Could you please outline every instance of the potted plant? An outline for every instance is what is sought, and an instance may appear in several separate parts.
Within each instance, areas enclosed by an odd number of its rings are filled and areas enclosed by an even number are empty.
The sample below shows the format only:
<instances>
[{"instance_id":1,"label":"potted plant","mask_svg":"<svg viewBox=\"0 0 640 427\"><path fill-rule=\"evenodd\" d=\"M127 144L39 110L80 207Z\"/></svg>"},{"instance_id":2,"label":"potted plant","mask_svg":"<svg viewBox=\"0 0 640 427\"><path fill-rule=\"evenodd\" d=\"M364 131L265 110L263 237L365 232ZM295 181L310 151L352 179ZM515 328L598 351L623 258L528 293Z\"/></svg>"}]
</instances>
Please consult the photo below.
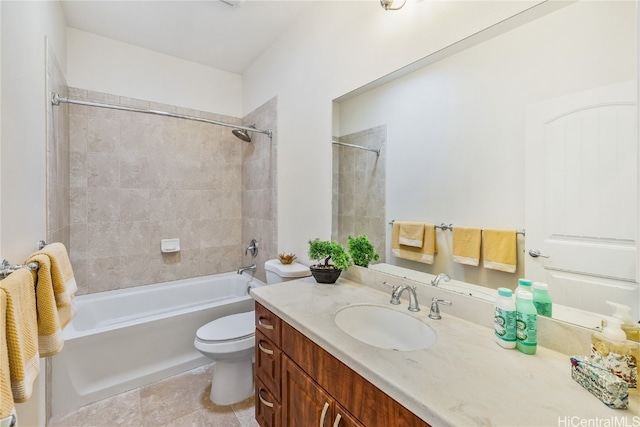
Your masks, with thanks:
<instances>
[{"instance_id":1,"label":"potted plant","mask_svg":"<svg viewBox=\"0 0 640 427\"><path fill-rule=\"evenodd\" d=\"M342 271L354 263L349 254L339 243L332 241L324 241L316 239L309 241L309 249L308 254L309 258L318 261L317 264L310 266L311 273L318 283L335 283Z\"/></svg>"},{"instance_id":2,"label":"potted plant","mask_svg":"<svg viewBox=\"0 0 640 427\"><path fill-rule=\"evenodd\" d=\"M360 235L356 237L349 236L347 244L349 253L355 265L367 268L370 262L379 260L380 257L366 235Z\"/></svg>"}]
</instances>

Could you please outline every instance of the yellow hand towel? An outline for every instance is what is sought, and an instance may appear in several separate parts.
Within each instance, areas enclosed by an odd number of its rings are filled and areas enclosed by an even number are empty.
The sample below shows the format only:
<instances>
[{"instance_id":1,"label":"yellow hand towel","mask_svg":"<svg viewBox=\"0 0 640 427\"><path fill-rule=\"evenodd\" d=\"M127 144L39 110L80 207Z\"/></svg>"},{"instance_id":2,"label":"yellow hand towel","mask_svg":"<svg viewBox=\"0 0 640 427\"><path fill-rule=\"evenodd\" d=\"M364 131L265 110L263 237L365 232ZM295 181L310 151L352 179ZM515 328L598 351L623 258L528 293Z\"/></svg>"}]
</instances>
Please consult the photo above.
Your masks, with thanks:
<instances>
[{"instance_id":1,"label":"yellow hand towel","mask_svg":"<svg viewBox=\"0 0 640 427\"><path fill-rule=\"evenodd\" d=\"M432 264L434 260L434 256L437 252L437 245L435 235L435 226L432 224L424 224L423 244L421 248L401 245L399 240L400 232L400 221L394 221L392 229L392 255L401 258L428 264Z\"/></svg>"},{"instance_id":2,"label":"yellow hand towel","mask_svg":"<svg viewBox=\"0 0 640 427\"><path fill-rule=\"evenodd\" d=\"M482 230L479 228L463 227L457 226L452 229L452 248L453 260L454 262L467 265L478 266L481 252L481 240Z\"/></svg>"},{"instance_id":3,"label":"yellow hand towel","mask_svg":"<svg viewBox=\"0 0 640 427\"><path fill-rule=\"evenodd\" d=\"M399 221L400 230L399 231L399 244L403 246L407 246L419 248L422 248L423 244L424 232L425 223L409 222Z\"/></svg>"},{"instance_id":4,"label":"yellow hand towel","mask_svg":"<svg viewBox=\"0 0 640 427\"><path fill-rule=\"evenodd\" d=\"M38 270L32 274L37 275L36 285L37 309L37 328L40 357L46 357L54 355L61 351L64 343L62 332L62 324L66 325L70 320L71 313L69 309L73 306L73 302L59 307L56 304L51 270L51 266L49 257L43 254L36 254L29 258L29 262L39 262Z\"/></svg>"},{"instance_id":5,"label":"yellow hand towel","mask_svg":"<svg viewBox=\"0 0 640 427\"><path fill-rule=\"evenodd\" d=\"M37 328L36 299L34 291L34 281L32 272L26 269L18 269L0 282L0 287L7 296L6 325L6 337L9 367L13 400L19 403L27 401L31 395L34 381L39 373L38 341Z\"/></svg>"},{"instance_id":6,"label":"yellow hand towel","mask_svg":"<svg viewBox=\"0 0 640 427\"><path fill-rule=\"evenodd\" d=\"M56 242L47 245L41 250L31 256L43 254L49 257L51 268L51 276L56 302L58 306L70 304L77 290L77 285L66 247L61 242Z\"/></svg>"},{"instance_id":7,"label":"yellow hand towel","mask_svg":"<svg viewBox=\"0 0 640 427\"><path fill-rule=\"evenodd\" d=\"M483 263L484 267L501 271L512 273L516 272L517 258L516 230L499 230L487 229L482 232L484 262Z\"/></svg>"},{"instance_id":8,"label":"yellow hand towel","mask_svg":"<svg viewBox=\"0 0 640 427\"><path fill-rule=\"evenodd\" d=\"M11 387L11 379L9 367L6 327L7 307L7 295L4 290L0 288L0 419L3 419L13 414L15 410L13 397Z\"/></svg>"}]
</instances>

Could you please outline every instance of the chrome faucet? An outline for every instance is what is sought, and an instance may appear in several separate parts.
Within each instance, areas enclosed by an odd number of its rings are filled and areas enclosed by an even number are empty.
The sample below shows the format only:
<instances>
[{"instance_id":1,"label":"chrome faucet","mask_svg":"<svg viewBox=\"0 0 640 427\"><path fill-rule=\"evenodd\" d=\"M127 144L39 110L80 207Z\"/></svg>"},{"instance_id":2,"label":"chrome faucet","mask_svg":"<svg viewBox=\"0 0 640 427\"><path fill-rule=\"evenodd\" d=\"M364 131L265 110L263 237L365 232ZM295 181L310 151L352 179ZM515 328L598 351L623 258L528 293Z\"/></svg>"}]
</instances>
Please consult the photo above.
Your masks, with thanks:
<instances>
[{"instance_id":1,"label":"chrome faucet","mask_svg":"<svg viewBox=\"0 0 640 427\"><path fill-rule=\"evenodd\" d=\"M446 282L450 281L450 277L445 273L440 273L431 281L431 285L437 287L439 286L439 283L443 278Z\"/></svg>"},{"instance_id":2,"label":"chrome faucet","mask_svg":"<svg viewBox=\"0 0 640 427\"><path fill-rule=\"evenodd\" d=\"M246 271L250 271L254 273L257 271L257 267L255 263L254 263L249 266L243 267L241 267L237 272L237 274L241 274Z\"/></svg>"},{"instance_id":3,"label":"chrome faucet","mask_svg":"<svg viewBox=\"0 0 640 427\"><path fill-rule=\"evenodd\" d=\"M391 304L398 305L400 304L400 296L405 290L409 290L410 300L408 310L414 312L420 311L420 309L417 298L416 290L416 286L402 285L391 285L386 282L383 283L388 285L393 286L392 296L390 302Z\"/></svg>"},{"instance_id":4,"label":"chrome faucet","mask_svg":"<svg viewBox=\"0 0 640 427\"><path fill-rule=\"evenodd\" d=\"M438 303L439 303L451 306L453 304L449 301L440 299L436 297L435 297L433 298L432 299L431 309L430 311L429 318L436 320L439 320L443 317L441 317L439 308Z\"/></svg>"}]
</instances>

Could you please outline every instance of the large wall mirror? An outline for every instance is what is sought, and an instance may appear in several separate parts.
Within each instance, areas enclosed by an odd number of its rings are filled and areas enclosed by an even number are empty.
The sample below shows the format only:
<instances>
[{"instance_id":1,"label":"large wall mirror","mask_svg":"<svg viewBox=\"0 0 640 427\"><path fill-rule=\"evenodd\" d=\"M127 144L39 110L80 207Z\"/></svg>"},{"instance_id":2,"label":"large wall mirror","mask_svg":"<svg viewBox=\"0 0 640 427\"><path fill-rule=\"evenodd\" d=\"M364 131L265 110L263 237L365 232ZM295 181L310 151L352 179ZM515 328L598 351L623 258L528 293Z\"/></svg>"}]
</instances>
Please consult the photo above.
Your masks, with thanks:
<instances>
[{"instance_id":1,"label":"large wall mirror","mask_svg":"<svg viewBox=\"0 0 640 427\"><path fill-rule=\"evenodd\" d=\"M547 2L430 57L421 63L334 100L334 141L334 171L333 239L344 243L348 235L367 234L384 257L375 268L403 276L427 280L443 271L453 279L450 284L478 297L491 296L499 286L514 289L520 276L548 283L559 316L578 323L581 312L611 314L607 299L631 306L634 319L640 321L640 297L637 281L638 200L637 63L638 59L637 6L634 1L579 1L575 2ZM390 253L392 220L525 231L517 236L517 270L511 273L453 263L451 252L451 230L436 229L438 252L432 265L396 258ZM545 256L535 258L528 256L529 249L538 249Z\"/></svg>"}]
</instances>

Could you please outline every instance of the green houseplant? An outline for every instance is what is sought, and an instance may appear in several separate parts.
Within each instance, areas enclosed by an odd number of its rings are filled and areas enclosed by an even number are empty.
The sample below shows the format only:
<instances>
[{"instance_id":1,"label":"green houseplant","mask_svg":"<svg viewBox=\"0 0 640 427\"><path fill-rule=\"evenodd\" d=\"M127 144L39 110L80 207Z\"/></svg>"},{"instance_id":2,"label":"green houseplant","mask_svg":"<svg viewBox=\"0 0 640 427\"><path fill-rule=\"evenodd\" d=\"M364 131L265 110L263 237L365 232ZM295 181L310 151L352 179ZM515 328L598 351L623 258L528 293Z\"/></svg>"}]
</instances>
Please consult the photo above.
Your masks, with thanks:
<instances>
[{"instance_id":1,"label":"green houseplant","mask_svg":"<svg viewBox=\"0 0 640 427\"><path fill-rule=\"evenodd\" d=\"M367 236L363 234L356 237L349 236L347 244L348 251L355 265L361 266L366 268L373 261L377 261L380 257L375 248L369 240Z\"/></svg>"},{"instance_id":2,"label":"green houseplant","mask_svg":"<svg viewBox=\"0 0 640 427\"><path fill-rule=\"evenodd\" d=\"M309 258L318 261L317 264L310 266L311 273L318 283L335 283L342 271L353 264L350 254L338 243L333 241L324 241L316 239L309 241L309 249L308 254Z\"/></svg>"}]
</instances>

